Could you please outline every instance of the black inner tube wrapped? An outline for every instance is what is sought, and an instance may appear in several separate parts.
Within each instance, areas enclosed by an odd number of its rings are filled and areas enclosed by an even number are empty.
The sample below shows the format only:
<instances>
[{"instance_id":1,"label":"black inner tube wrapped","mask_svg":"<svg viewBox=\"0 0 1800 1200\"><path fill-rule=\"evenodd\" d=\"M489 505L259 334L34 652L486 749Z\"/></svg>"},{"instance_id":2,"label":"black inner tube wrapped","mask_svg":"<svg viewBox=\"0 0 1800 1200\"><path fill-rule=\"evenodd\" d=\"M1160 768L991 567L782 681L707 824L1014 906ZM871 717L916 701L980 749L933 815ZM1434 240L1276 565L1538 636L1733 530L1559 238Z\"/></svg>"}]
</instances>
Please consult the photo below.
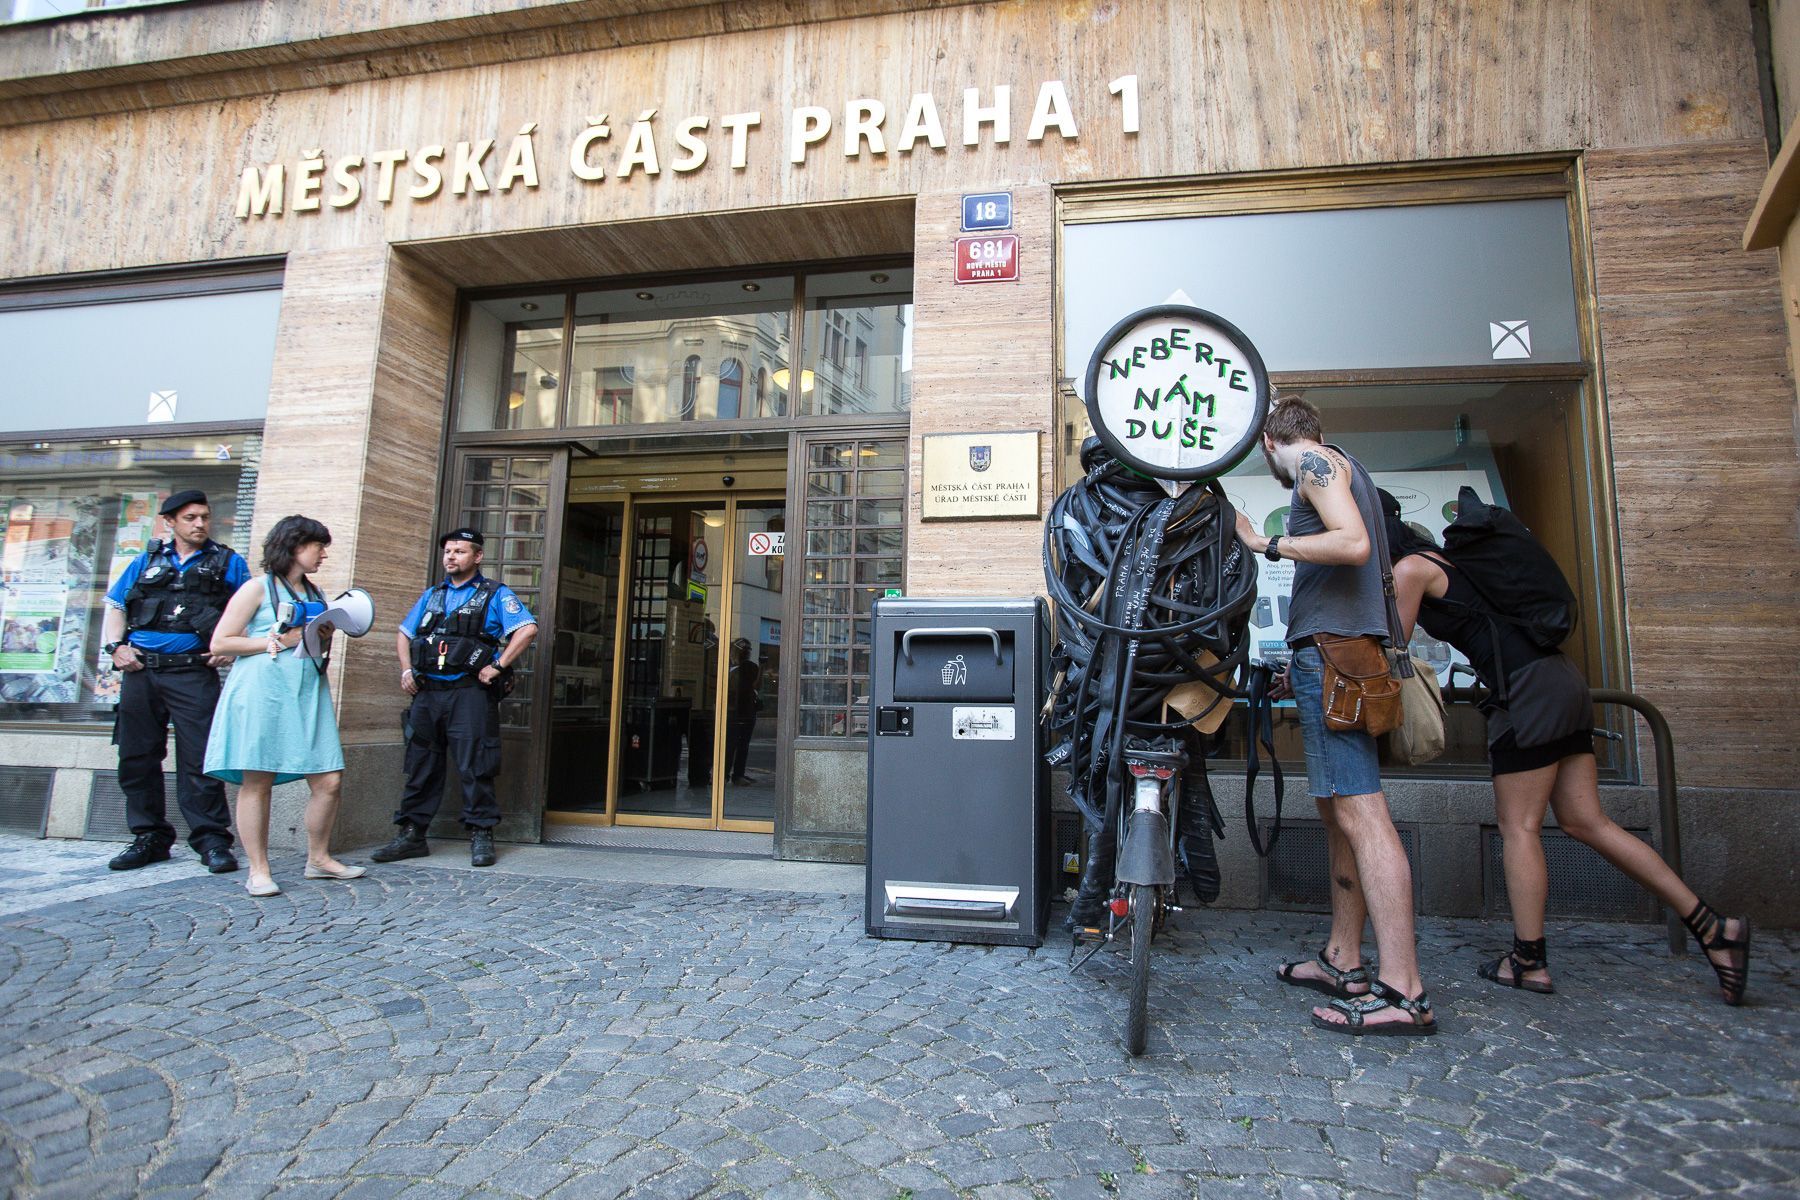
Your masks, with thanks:
<instances>
[{"instance_id":1,"label":"black inner tube wrapped","mask_svg":"<svg viewBox=\"0 0 1800 1200\"><path fill-rule=\"evenodd\" d=\"M1201 750L1191 717L1164 721L1164 701L1178 684L1200 683L1214 706L1247 697L1250 656L1249 617L1257 596L1257 565L1236 534L1236 512L1216 480L1192 485L1177 497L1113 459L1096 438L1089 438L1081 450L1085 477L1061 492L1052 507L1045 534L1045 578L1055 609L1057 633L1051 664L1056 682L1048 719L1049 764L1070 771L1069 791L1093 833L1116 824L1128 783L1122 757L1126 738L1174 735ZM1189 773L1204 778L1204 753L1189 753ZM1206 816L1217 832L1224 830L1207 792Z\"/></svg>"}]
</instances>

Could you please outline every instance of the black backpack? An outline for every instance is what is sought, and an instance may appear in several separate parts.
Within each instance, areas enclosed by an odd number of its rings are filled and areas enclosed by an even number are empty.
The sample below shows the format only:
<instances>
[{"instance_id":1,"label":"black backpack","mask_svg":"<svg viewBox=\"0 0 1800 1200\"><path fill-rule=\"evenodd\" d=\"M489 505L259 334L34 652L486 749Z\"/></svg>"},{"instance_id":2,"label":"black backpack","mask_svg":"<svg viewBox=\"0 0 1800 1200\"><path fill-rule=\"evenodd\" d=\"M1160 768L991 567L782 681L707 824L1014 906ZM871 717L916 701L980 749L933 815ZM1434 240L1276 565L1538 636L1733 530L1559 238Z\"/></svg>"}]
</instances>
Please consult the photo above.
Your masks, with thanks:
<instances>
[{"instance_id":1,"label":"black backpack","mask_svg":"<svg viewBox=\"0 0 1800 1200\"><path fill-rule=\"evenodd\" d=\"M1510 510L1484 502L1466 485L1459 492L1457 517L1444 532L1444 556L1462 573L1488 607L1488 614L1515 626L1543 651L1556 651L1574 630L1578 615L1577 597L1554 559L1530 531Z\"/></svg>"}]
</instances>

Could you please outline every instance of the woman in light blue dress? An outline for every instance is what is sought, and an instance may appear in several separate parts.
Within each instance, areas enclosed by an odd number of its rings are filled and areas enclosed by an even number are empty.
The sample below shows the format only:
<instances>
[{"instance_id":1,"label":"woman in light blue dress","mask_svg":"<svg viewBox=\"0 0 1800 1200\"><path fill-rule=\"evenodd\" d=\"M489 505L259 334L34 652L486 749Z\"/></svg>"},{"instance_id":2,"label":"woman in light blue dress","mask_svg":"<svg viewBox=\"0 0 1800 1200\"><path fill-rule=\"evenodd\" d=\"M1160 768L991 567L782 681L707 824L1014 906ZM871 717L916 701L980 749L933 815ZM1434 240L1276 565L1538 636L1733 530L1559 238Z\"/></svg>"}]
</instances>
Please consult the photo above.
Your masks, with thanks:
<instances>
[{"instance_id":1,"label":"woman in light blue dress","mask_svg":"<svg viewBox=\"0 0 1800 1200\"><path fill-rule=\"evenodd\" d=\"M238 658L225 680L213 722L205 759L205 774L240 785L237 800L238 836L250 862L246 890L258 897L280 894L270 872L267 852L271 789L275 784L305 778L311 791L305 814L308 878L351 879L364 875L364 868L344 864L330 855L330 842L339 804L344 757L322 663L296 654L304 625L326 610L324 597L307 577L324 563L331 538L328 528L316 521L296 514L279 520L265 540L262 567L265 573L243 584L228 604L211 641L212 653Z\"/></svg>"}]
</instances>

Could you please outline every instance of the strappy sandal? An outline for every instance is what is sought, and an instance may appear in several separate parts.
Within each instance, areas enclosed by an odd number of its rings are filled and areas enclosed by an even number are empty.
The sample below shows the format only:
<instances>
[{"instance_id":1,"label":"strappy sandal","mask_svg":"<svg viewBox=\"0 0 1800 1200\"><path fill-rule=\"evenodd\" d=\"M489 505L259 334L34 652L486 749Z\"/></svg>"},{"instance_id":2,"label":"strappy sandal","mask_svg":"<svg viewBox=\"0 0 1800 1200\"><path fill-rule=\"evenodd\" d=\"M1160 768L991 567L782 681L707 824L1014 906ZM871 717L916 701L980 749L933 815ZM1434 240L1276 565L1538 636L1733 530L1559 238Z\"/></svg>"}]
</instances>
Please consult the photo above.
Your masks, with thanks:
<instances>
[{"instance_id":1,"label":"strappy sandal","mask_svg":"<svg viewBox=\"0 0 1800 1200\"><path fill-rule=\"evenodd\" d=\"M1299 960L1282 964L1278 969L1278 979L1287 985L1305 988L1336 998L1356 998L1368 995L1369 973L1367 965L1345 971L1338 970L1321 952L1312 960ZM1294 972L1309 963L1317 963L1328 976L1323 979L1298 977ZM1364 984L1364 990L1354 992L1349 989L1352 984Z\"/></svg>"},{"instance_id":2,"label":"strappy sandal","mask_svg":"<svg viewBox=\"0 0 1800 1200\"><path fill-rule=\"evenodd\" d=\"M1546 939L1526 941L1515 936L1512 951L1491 963L1482 965L1477 971L1480 977L1491 982L1540 994L1554 994L1554 984L1524 980L1524 973L1547 968ZM1511 977L1500 974L1501 965L1511 963Z\"/></svg>"},{"instance_id":3,"label":"strappy sandal","mask_svg":"<svg viewBox=\"0 0 1800 1200\"><path fill-rule=\"evenodd\" d=\"M1741 1005L1747 986L1751 926L1748 917L1736 918L1742 925L1741 937L1726 938L1727 919L1722 917L1701 900L1683 921L1698 942L1716 972L1725 1004L1733 1006ZM1727 951L1728 961L1723 966L1710 957L1713 951Z\"/></svg>"},{"instance_id":4,"label":"strappy sandal","mask_svg":"<svg viewBox=\"0 0 1800 1200\"><path fill-rule=\"evenodd\" d=\"M1408 999L1402 993L1377 979L1372 982L1371 992L1366 996L1332 1000L1329 1006L1345 1014L1346 1020L1342 1022L1327 1021L1314 1013L1311 1018L1313 1025L1318 1028L1351 1036L1385 1036L1408 1037L1433 1036L1439 1031L1427 993L1422 991L1416 999ZM1409 1021L1367 1023L1368 1017L1390 1007L1408 1013Z\"/></svg>"}]
</instances>

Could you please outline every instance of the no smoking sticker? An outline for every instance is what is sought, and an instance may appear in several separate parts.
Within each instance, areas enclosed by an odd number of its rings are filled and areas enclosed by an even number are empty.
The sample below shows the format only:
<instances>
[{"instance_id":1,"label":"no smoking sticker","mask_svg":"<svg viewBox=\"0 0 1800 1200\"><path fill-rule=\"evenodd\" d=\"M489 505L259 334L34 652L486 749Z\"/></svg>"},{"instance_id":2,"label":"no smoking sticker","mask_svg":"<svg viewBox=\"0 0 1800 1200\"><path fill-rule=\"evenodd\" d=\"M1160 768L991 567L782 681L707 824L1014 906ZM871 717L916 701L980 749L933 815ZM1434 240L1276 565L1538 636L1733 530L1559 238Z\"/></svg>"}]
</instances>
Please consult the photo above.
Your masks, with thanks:
<instances>
[{"instance_id":1,"label":"no smoking sticker","mask_svg":"<svg viewBox=\"0 0 1800 1200\"><path fill-rule=\"evenodd\" d=\"M752 556L771 556L784 554L785 532L757 532L750 535L748 542L748 553Z\"/></svg>"}]
</instances>

